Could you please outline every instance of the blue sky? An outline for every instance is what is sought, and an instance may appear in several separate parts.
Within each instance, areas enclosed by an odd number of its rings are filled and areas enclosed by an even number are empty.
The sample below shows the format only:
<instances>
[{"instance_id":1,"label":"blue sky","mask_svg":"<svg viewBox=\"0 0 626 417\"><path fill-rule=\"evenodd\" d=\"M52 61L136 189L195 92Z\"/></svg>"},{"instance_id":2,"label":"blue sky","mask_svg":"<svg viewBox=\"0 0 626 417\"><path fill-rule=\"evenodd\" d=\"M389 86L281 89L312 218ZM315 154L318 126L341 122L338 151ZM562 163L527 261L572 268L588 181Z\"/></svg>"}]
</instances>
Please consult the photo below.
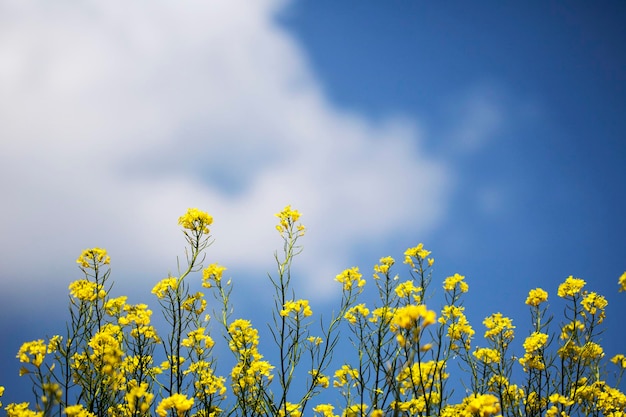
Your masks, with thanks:
<instances>
[{"instance_id":1,"label":"blue sky","mask_svg":"<svg viewBox=\"0 0 626 417\"><path fill-rule=\"evenodd\" d=\"M289 203L303 212L308 231L303 255L298 259L299 290L312 301L314 310L329 312L338 295L333 277L353 264L368 272L381 256L401 257L403 250L423 241L437 259L435 272L441 279L456 272L466 275L471 290L466 305L478 333L484 316L498 310L520 322L521 339L528 315L523 303L528 290L541 285L554 297L558 283L570 274L587 280L589 289L605 294L609 301L604 347L609 357L625 349L618 318L626 314L623 295L616 292L616 280L626 269L626 196L623 189L626 176L626 6L620 2L473 2L431 3L399 0L384 2L302 0L130 3L92 1L56 3L0 0L0 191L4 200L0 222L0 329L2 333L0 384L8 386L3 403L29 398L23 381L16 382L19 365L13 357L22 342L63 330L68 282L81 277L74 261L82 249L99 245L110 250L117 293L154 303L149 294L153 284L174 270L183 242L175 221L187 207L197 206L215 215L214 242L208 258L226 265L241 299L241 316L249 316L246 300L271 289L264 278L281 243L275 233L273 214Z\"/></svg>"}]
</instances>

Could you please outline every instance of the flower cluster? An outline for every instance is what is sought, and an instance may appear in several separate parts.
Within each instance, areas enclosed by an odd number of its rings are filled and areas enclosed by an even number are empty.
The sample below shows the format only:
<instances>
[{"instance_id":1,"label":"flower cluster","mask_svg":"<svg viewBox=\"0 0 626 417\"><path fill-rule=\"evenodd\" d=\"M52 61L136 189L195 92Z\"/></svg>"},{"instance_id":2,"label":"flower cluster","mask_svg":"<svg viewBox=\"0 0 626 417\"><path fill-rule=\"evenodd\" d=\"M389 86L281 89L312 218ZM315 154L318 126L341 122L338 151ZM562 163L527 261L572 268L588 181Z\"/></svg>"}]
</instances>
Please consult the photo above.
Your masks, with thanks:
<instances>
[{"instance_id":1,"label":"flower cluster","mask_svg":"<svg viewBox=\"0 0 626 417\"><path fill-rule=\"evenodd\" d=\"M268 275L275 292L270 330L275 350L264 359L259 332L248 319L232 319L231 280L222 280L227 267L214 263L204 264L213 217L193 207L178 219L187 243L184 265L178 264L177 274L158 281L152 289L164 319L164 331L152 322L153 311L144 303L128 304L126 296L110 297L110 258L104 248L85 249L76 261L84 277L69 284L70 315L66 334L23 343L16 355L21 365L20 374L32 378L35 403L10 403L4 407L7 417L215 417L231 415L297 417L312 414L317 417L451 416L625 416L626 396L619 388L626 368L626 357L621 352L608 359L599 339L608 304L607 297L586 289L586 281L569 275L555 292L566 307L557 329L547 308L548 292L541 288L530 289L526 299L532 326L521 342L523 354L514 354L516 331L513 319L497 311L483 319L485 329L480 344L465 311L464 302L470 287L463 275L456 273L439 280L435 292L432 288L434 259L422 243L403 252L407 275L401 279L393 256L382 257L374 267L370 285L356 265L335 276L341 290L340 306L316 325L309 300L297 298L291 285L293 261L303 248L295 243L305 234L300 212L287 206L275 216L280 220L276 228L284 241L283 254L275 253L278 275ZM221 338L213 338L215 326L220 326L232 358L215 358ZM458 375L451 376L460 366L465 395L456 398L451 395ZM346 331L355 354L332 357L335 352L350 352L350 347L339 336ZM333 402L316 403L314 398L322 392L337 396ZM197 289L211 292L218 306L207 315L210 299ZM626 272L618 278L618 291L626 291ZM441 304L436 310L431 309L438 299ZM0 398L6 390L0 385Z\"/></svg>"}]
</instances>

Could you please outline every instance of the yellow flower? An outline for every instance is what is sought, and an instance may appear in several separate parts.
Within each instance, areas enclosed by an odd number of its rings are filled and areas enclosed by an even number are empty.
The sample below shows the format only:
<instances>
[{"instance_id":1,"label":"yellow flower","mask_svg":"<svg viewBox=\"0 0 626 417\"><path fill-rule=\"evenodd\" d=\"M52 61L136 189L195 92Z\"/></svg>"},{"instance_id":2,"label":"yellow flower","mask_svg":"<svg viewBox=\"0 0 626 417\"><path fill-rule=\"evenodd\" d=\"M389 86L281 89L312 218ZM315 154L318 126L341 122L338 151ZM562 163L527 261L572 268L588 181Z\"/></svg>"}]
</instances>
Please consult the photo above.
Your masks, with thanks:
<instances>
[{"instance_id":1,"label":"yellow flower","mask_svg":"<svg viewBox=\"0 0 626 417\"><path fill-rule=\"evenodd\" d=\"M417 325L419 320L421 319L421 328L436 323L436 313L431 310L427 310L426 306L422 304L419 305L410 305L399 308L395 311L391 326L391 330L395 332L400 328L409 329L415 328Z\"/></svg>"},{"instance_id":2,"label":"yellow flower","mask_svg":"<svg viewBox=\"0 0 626 417\"><path fill-rule=\"evenodd\" d=\"M85 249L78 258L76 262L84 268L91 268L95 267L100 264L110 264L110 258L108 255L106 250L101 248L93 248L91 249Z\"/></svg>"},{"instance_id":3,"label":"yellow flower","mask_svg":"<svg viewBox=\"0 0 626 417\"><path fill-rule=\"evenodd\" d=\"M43 417L44 413L41 411L36 412L29 409L29 402L24 402L22 403L14 403L8 404L6 408L5 407L7 417Z\"/></svg>"},{"instance_id":4,"label":"yellow flower","mask_svg":"<svg viewBox=\"0 0 626 417\"><path fill-rule=\"evenodd\" d=\"M408 264L412 267L416 267L415 266L413 259L418 259L419 263L426 258L431 252L423 248L423 243L419 243L416 247L408 248L404 253L405 257L404 264ZM432 262L428 261L429 265L432 265Z\"/></svg>"},{"instance_id":5,"label":"yellow flower","mask_svg":"<svg viewBox=\"0 0 626 417\"><path fill-rule=\"evenodd\" d=\"M193 406L194 399L192 398L188 399L186 395L176 393L169 397L163 399L159 404L156 410L157 414L161 417L166 417L168 413L168 410L175 410L178 416L180 417L184 416L187 411Z\"/></svg>"},{"instance_id":6,"label":"yellow flower","mask_svg":"<svg viewBox=\"0 0 626 417\"><path fill-rule=\"evenodd\" d=\"M419 293L424 290L420 287L415 287L412 280L408 280L404 282L399 284L398 284L394 290L397 296L401 298L409 297L414 294L419 301Z\"/></svg>"},{"instance_id":7,"label":"yellow flower","mask_svg":"<svg viewBox=\"0 0 626 417\"><path fill-rule=\"evenodd\" d=\"M472 397L469 397L466 401L465 412L469 415L478 415L481 417L486 417L494 415L500 412L500 406L498 398L496 396L489 394L476 394Z\"/></svg>"},{"instance_id":8,"label":"yellow flower","mask_svg":"<svg viewBox=\"0 0 626 417\"><path fill-rule=\"evenodd\" d=\"M374 266L374 270L375 272L374 277L375 279L379 279L378 273L386 274L388 273L390 268L395 262L395 261L392 257L388 256L389 257L384 257L379 260L380 264Z\"/></svg>"},{"instance_id":9,"label":"yellow flower","mask_svg":"<svg viewBox=\"0 0 626 417\"><path fill-rule=\"evenodd\" d=\"M182 226L185 229L201 234L209 234L210 232L209 227L213 222L213 218L207 213L200 210L196 208L189 208L183 216L179 217L178 224Z\"/></svg>"},{"instance_id":10,"label":"yellow flower","mask_svg":"<svg viewBox=\"0 0 626 417\"><path fill-rule=\"evenodd\" d=\"M157 296L157 298L162 299L171 291L173 292L177 290L178 286L178 279L175 277L169 277L163 279L156 284L153 288L151 292Z\"/></svg>"},{"instance_id":11,"label":"yellow flower","mask_svg":"<svg viewBox=\"0 0 626 417\"><path fill-rule=\"evenodd\" d=\"M308 303L308 300L301 299L296 301L287 301L283 307L285 308L279 312L280 316L287 317L291 312L295 313L296 317L301 313L304 317L308 317L312 315L312 311Z\"/></svg>"},{"instance_id":12,"label":"yellow flower","mask_svg":"<svg viewBox=\"0 0 626 417\"><path fill-rule=\"evenodd\" d=\"M4 386L0 386L0 397L2 397L4 393L5 389L5 387ZM2 406L2 402L0 402L0 407Z\"/></svg>"},{"instance_id":13,"label":"yellow flower","mask_svg":"<svg viewBox=\"0 0 626 417\"><path fill-rule=\"evenodd\" d=\"M344 365L334 373L334 377L336 378L332 385L335 387L342 387L347 385L351 380L356 381L359 377L359 372L355 369L348 365Z\"/></svg>"},{"instance_id":14,"label":"yellow flower","mask_svg":"<svg viewBox=\"0 0 626 417\"><path fill-rule=\"evenodd\" d=\"M592 315L598 315L598 323L602 323L603 319L607 316L605 314L605 309L608 304L606 298L594 292L591 292L586 294L581 302L581 304L585 310L587 312Z\"/></svg>"},{"instance_id":15,"label":"yellow flower","mask_svg":"<svg viewBox=\"0 0 626 417\"><path fill-rule=\"evenodd\" d=\"M626 271L619 277L618 282L618 284L620 287L618 291L621 292L626 291Z\"/></svg>"},{"instance_id":16,"label":"yellow flower","mask_svg":"<svg viewBox=\"0 0 626 417\"><path fill-rule=\"evenodd\" d=\"M563 283L559 285L557 295L562 298L571 297L577 295L586 283L584 280L576 278L570 275Z\"/></svg>"},{"instance_id":17,"label":"yellow flower","mask_svg":"<svg viewBox=\"0 0 626 417\"><path fill-rule=\"evenodd\" d=\"M444 290L449 291L455 291L458 285L459 290L463 293L468 292L469 286L464 280L465 277L457 273L453 275L446 278L443 285Z\"/></svg>"},{"instance_id":18,"label":"yellow flower","mask_svg":"<svg viewBox=\"0 0 626 417\"><path fill-rule=\"evenodd\" d=\"M317 370L313 370L308 373L312 375L313 381L316 386L320 386L324 388L328 388L329 384L329 378L325 375L321 373Z\"/></svg>"},{"instance_id":19,"label":"yellow flower","mask_svg":"<svg viewBox=\"0 0 626 417\"><path fill-rule=\"evenodd\" d=\"M36 367L40 367L45 357L47 351L47 347L44 340L40 339L34 341L23 343L20 348L16 356L21 363L32 363Z\"/></svg>"},{"instance_id":20,"label":"yellow flower","mask_svg":"<svg viewBox=\"0 0 626 417\"><path fill-rule=\"evenodd\" d=\"M85 279L81 279L73 282L69 285L70 295L75 298L82 301L87 301L92 302L98 299L104 299L106 296L106 292L103 288L101 284L89 281Z\"/></svg>"},{"instance_id":21,"label":"yellow flower","mask_svg":"<svg viewBox=\"0 0 626 417\"><path fill-rule=\"evenodd\" d=\"M523 346L526 352L531 353L539 351L546 343L548 339L548 335L544 333L534 332L524 340Z\"/></svg>"},{"instance_id":22,"label":"yellow flower","mask_svg":"<svg viewBox=\"0 0 626 417\"><path fill-rule=\"evenodd\" d=\"M498 350L489 348L477 348L472 354L479 360L485 363L498 363L500 360L500 354Z\"/></svg>"},{"instance_id":23,"label":"yellow flower","mask_svg":"<svg viewBox=\"0 0 626 417\"><path fill-rule=\"evenodd\" d=\"M286 402L284 407L281 407L279 411L279 416L282 417L300 417L302 414L299 409L299 404L293 404L289 402Z\"/></svg>"},{"instance_id":24,"label":"yellow flower","mask_svg":"<svg viewBox=\"0 0 626 417\"><path fill-rule=\"evenodd\" d=\"M336 417L333 413L334 408L335 407L329 404L320 404L313 408L314 413L315 412L321 414L322 417Z\"/></svg>"},{"instance_id":25,"label":"yellow flower","mask_svg":"<svg viewBox=\"0 0 626 417\"><path fill-rule=\"evenodd\" d=\"M365 286L366 281L363 279L358 267L353 267L343 271L343 272L337 275L335 279L338 282L343 284L344 291L351 291L355 282L358 288Z\"/></svg>"},{"instance_id":26,"label":"yellow flower","mask_svg":"<svg viewBox=\"0 0 626 417\"><path fill-rule=\"evenodd\" d=\"M323 341L323 339L319 337L313 336L309 336L307 339L307 341L316 346L319 346Z\"/></svg>"},{"instance_id":27,"label":"yellow flower","mask_svg":"<svg viewBox=\"0 0 626 417\"><path fill-rule=\"evenodd\" d=\"M624 369L626 368L626 357L622 354L618 354L609 360L613 363L619 366Z\"/></svg>"},{"instance_id":28,"label":"yellow flower","mask_svg":"<svg viewBox=\"0 0 626 417\"><path fill-rule=\"evenodd\" d=\"M291 205L287 205L281 212L275 214L275 216L279 218L279 224L275 227L283 237L286 234L290 234L293 228L301 215L299 211L291 209ZM299 236L303 236L305 232L305 227L301 224L296 227Z\"/></svg>"},{"instance_id":29,"label":"yellow flower","mask_svg":"<svg viewBox=\"0 0 626 417\"><path fill-rule=\"evenodd\" d=\"M486 318L483 322L487 329L483 337L493 339L501 335L505 339L513 339L514 334L513 329L516 327L512 325L512 320L498 312L491 315Z\"/></svg>"},{"instance_id":30,"label":"yellow flower","mask_svg":"<svg viewBox=\"0 0 626 417\"><path fill-rule=\"evenodd\" d=\"M211 288L211 281L215 281L213 282L218 283L222 280L223 273L227 268L216 263L211 264L203 270L203 279L202 286L207 288Z\"/></svg>"},{"instance_id":31,"label":"yellow flower","mask_svg":"<svg viewBox=\"0 0 626 417\"><path fill-rule=\"evenodd\" d=\"M542 289L541 288L537 288L529 291L529 294L527 298L525 303L528 305L536 307L537 306L541 303L547 301L548 297L548 293Z\"/></svg>"},{"instance_id":32,"label":"yellow flower","mask_svg":"<svg viewBox=\"0 0 626 417\"><path fill-rule=\"evenodd\" d=\"M354 325L357 321L357 317L360 316L364 318L368 316L370 311L366 307L364 303L356 305L351 308L345 313L344 318L349 322Z\"/></svg>"}]
</instances>

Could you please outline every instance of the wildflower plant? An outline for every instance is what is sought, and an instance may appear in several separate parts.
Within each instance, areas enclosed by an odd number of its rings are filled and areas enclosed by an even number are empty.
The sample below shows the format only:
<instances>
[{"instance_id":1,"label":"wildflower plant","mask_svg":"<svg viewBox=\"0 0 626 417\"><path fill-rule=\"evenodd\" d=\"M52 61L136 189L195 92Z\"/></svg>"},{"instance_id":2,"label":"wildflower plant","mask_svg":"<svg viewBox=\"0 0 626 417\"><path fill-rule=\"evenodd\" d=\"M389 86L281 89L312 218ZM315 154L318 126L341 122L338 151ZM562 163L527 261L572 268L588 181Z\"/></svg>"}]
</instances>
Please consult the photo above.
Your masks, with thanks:
<instances>
[{"instance_id":1,"label":"wildflower plant","mask_svg":"<svg viewBox=\"0 0 626 417\"><path fill-rule=\"evenodd\" d=\"M23 343L16 355L21 365L19 374L32 379L34 402L4 404L7 417L129 417L304 416L341 417L424 416L622 416L626 411L626 395L619 389L626 364L624 353L607 359L600 342L608 299L588 289L584 280L570 276L556 289L556 296L566 304L558 325L548 306L549 293L541 288L530 289L526 299L531 325L530 333L519 338L523 351L514 353L517 325L507 316L498 311L484 318L482 339L466 317L464 300L471 287L463 275L457 273L436 281L431 253L421 243L404 251L403 267L391 256L382 257L373 268L371 280L356 266L345 269L334 277L342 296L337 309L329 317L315 316L315 305L295 294L292 263L303 250L301 242L306 232L300 212L288 206L278 213L276 229L283 241L282 250L275 252L276 271L267 275L274 294L267 341L250 320L237 316L231 301L233 280L223 278L227 268L213 261L205 266L213 217L193 207L178 219L186 242L185 255L175 272L156 282L152 291L166 324L158 330L153 323L153 313L147 304L129 304L126 296L112 297L110 259L104 248L85 249L76 261L83 276L69 285L69 318L64 334ZM216 358L215 347L220 341L232 353L231 358ZM618 280L619 292L626 290L626 271ZM459 381L466 389L462 396L453 394ZM367 288L374 295L364 302ZM6 389L0 386L0 398Z\"/></svg>"}]
</instances>

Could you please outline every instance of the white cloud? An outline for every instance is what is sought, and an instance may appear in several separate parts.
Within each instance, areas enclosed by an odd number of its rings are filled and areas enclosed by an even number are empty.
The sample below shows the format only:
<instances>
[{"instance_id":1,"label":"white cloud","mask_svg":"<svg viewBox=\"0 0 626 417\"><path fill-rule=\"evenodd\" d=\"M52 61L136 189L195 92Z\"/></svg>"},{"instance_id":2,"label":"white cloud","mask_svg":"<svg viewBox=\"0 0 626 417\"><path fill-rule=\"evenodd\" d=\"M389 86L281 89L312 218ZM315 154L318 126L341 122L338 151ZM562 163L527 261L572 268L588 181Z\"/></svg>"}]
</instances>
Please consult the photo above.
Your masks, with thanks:
<instances>
[{"instance_id":1,"label":"white cloud","mask_svg":"<svg viewBox=\"0 0 626 417\"><path fill-rule=\"evenodd\" d=\"M334 275L344 268L351 247L360 242L387 238L395 232L411 230L417 237L433 228L445 212L451 173L444 164L426 156L420 146L420 134L414 122L394 118L376 125L359 115L342 112L325 98L298 45L272 19L283 3L270 1L154 2L142 1L120 4L110 1L60 2L0 0L0 191L5 202L0 220L0 255L3 286L20 275L21 286L6 290L19 294L42 278L42 269L63 270L85 246L106 246L113 255L117 270L146 271L135 278L142 292L174 266L174 256L183 252L175 220L189 205L205 209L215 216L214 234L217 240L210 254L222 264L261 269L271 266L273 250L279 247L272 215L289 202L304 213L306 256L302 256L303 269L315 284L310 290L325 294ZM51 285L67 285L68 276L55 277Z\"/></svg>"}]
</instances>

